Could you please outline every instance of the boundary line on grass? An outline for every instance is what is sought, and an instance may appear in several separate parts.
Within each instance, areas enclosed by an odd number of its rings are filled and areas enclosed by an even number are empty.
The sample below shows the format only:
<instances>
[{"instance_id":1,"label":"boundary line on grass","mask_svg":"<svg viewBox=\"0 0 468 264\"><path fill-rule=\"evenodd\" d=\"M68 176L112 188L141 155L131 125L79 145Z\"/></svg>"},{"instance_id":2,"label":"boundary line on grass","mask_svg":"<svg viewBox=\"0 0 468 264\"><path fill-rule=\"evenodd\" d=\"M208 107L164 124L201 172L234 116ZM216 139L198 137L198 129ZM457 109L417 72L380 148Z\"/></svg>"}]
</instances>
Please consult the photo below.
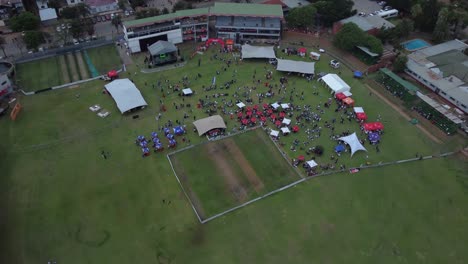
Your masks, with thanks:
<instances>
[{"instance_id":1,"label":"boundary line on grass","mask_svg":"<svg viewBox=\"0 0 468 264\"><path fill-rule=\"evenodd\" d=\"M305 177L270 192L241 204L214 215L203 220L202 221L192 202L182 186L177 174L176 174L168 155L168 158L175 176L177 179L183 191L196 214L199 221L203 224L216 219L227 214L242 208L253 203L261 200L270 196L288 189L297 185L303 182L313 179L313 178L326 176L341 173L347 172L350 170L339 170L324 172L314 175ZM355 168L360 170L365 169L375 168L385 166L400 164L410 162L422 160L427 160L435 158L442 158L450 156L455 154L460 151L454 151L452 152L448 152L437 155L423 156L407 159L388 162L380 162L376 164L360 166Z\"/></svg>"}]
</instances>

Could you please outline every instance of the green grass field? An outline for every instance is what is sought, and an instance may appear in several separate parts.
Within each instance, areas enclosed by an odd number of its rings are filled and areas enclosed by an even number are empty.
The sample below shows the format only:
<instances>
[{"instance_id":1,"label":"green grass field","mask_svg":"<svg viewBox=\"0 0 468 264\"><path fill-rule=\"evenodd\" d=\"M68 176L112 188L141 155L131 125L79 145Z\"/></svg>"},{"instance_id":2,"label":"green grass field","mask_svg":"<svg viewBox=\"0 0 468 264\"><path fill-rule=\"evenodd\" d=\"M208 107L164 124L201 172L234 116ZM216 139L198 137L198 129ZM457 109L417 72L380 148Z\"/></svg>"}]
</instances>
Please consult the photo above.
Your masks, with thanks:
<instances>
[{"instance_id":1,"label":"green grass field","mask_svg":"<svg viewBox=\"0 0 468 264\"><path fill-rule=\"evenodd\" d=\"M253 71L259 76L272 67L261 61L244 61L242 65L233 65L217 77L217 83L222 84L236 77L237 84L228 89L203 92L202 85L210 85L212 77L226 64L218 60L210 59L216 49L212 49L188 62L184 67L152 74L134 73L138 70L135 64L129 66L129 72L121 75L132 78L150 106L139 112L140 119L132 119L131 115L121 115L111 97L102 93L103 81L90 82L73 89L63 89L31 96L19 96L23 109L14 123L6 118L0 118L0 207L0 263L45 263L52 258L60 263L229 263L466 263L468 259L468 194L467 161L461 155L364 170L356 174L341 173L313 179L203 225L198 222L175 177L164 152L142 159L140 150L133 145L136 135L148 135L170 120L178 120L187 125L187 138L195 145L207 140L192 131L192 120L209 116L204 110L195 107L198 100L231 100L238 87L251 86ZM363 106L371 121L381 114L385 127L380 153L370 146L367 159L364 152L357 153L351 158L344 154L339 161L349 167L368 162L372 164L414 157L415 153L430 155L451 151L467 145L467 139L458 135L445 139L444 144L436 144L378 98L370 95L361 81L352 78L352 70L341 68L342 77L351 87L357 106ZM332 95L315 80L309 83L302 78L289 76L288 92L294 88L293 103L316 105L324 102ZM183 99L175 93L168 93L168 84L180 83L184 74L190 78L190 86L197 93L192 97ZM313 143L325 146L325 154L317 159L318 164L330 162L329 157L335 144L329 139L330 131L324 130L323 135ZM290 151L292 139L304 140L307 136L302 132L281 139L284 151L290 158L302 154L304 150ZM87 109L96 103L112 113L103 120ZM332 71L327 65L329 58L324 54L315 71ZM338 131L359 129L356 122L335 127ZM154 118L160 111L160 99L168 107L159 122ZM223 115L229 130L239 126L237 122ZM228 97L206 99L207 94L230 93ZM332 109L324 114L323 119L328 121L335 115ZM176 110L173 103L192 105ZM305 97L303 102L295 94L303 91ZM143 66L143 57L136 56L135 61ZM275 83L284 75L274 72ZM277 96L264 102L271 103L278 100ZM101 157L102 150L108 154L107 160ZM315 89L320 93L317 97L310 92ZM183 48L183 54L188 55L189 48ZM184 111L191 116L183 120ZM197 72L204 77L195 80ZM260 85L256 91L266 91ZM201 67L196 66L200 57ZM156 84L162 82L162 90Z\"/></svg>"},{"instance_id":2,"label":"green grass field","mask_svg":"<svg viewBox=\"0 0 468 264\"><path fill-rule=\"evenodd\" d=\"M72 61L65 60L66 65L62 68L60 63L59 56L55 57L23 63L17 65L17 84L25 91L34 91L60 85L66 83L66 80L73 81L72 74L70 70L72 66L76 69L76 76L80 79L84 79L80 72L79 65L76 58L79 54L75 54L70 58L74 58ZM102 74L106 73L111 69L120 69L121 67L120 58L114 45L109 45L101 47L88 49L87 52L92 62L98 71ZM84 64L87 72L89 70L86 64Z\"/></svg>"},{"instance_id":3,"label":"green grass field","mask_svg":"<svg viewBox=\"0 0 468 264\"><path fill-rule=\"evenodd\" d=\"M171 162L178 177L198 212L202 220L279 188L299 179L299 176L279 152L274 144L261 128L256 130L226 138L222 140L199 145L190 149L170 155Z\"/></svg>"},{"instance_id":4,"label":"green grass field","mask_svg":"<svg viewBox=\"0 0 468 264\"><path fill-rule=\"evenodd\" d=\"M116 49L115 45L108 45L92 49L86 50L92 62L97 70L100 74L104 74L113 69L117 70L121 68L120 58Z\"/></svg>"}]
</instances>

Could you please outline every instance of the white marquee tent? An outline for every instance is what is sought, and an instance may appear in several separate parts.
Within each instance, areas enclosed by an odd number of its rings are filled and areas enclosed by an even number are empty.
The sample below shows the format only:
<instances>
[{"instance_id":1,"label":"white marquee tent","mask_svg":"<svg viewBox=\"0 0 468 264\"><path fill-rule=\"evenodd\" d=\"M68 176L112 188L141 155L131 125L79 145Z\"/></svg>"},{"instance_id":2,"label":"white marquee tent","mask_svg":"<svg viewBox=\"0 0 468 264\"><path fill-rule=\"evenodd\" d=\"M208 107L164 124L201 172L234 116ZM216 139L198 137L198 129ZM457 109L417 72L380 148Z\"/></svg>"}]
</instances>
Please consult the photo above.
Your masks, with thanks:
<instances>
[{"instance_id":1,"label":"white marquee tent","mask_svg":"<svg viewBox=\"0 0 468 264\"><path fill-rule=\"evenodd\" d=\"M319 81L323 81L333 92L334 93L342 93L346 91L350 91L350 86L343 81L337 74L328 74L318 79Z\"/></svg>"},{"instance_id":2,"label":"white marquee tent","mask_svg":"<svg viewBox=\"0 0 468 264\"><path fill-rule=\"evenodd\" d=\"M308 74L314 74L315 70L315 62L309 62L297 61L291 60L277 59L278 62L277 67L277 71L294 72Z\"/></svg>"},{"instance_id":3,"label":"white marquee tent","mask_svg":"<svg viewBox=\"0 0 468 264\"><path fill-rule=\"evenodd\" d=\"M348 144L350 146L351 150L351 156L356 152L360 150L367 151L364 147L360 142L355 133L352 134L344 137L339 138L339 140L341 140Z\"/></svg>"},{"instance_id":4,"label":"white marquee tent","mask_svg":"<svg viewBox=\"0 0 468 264\"><path fill-rule=\"evenodd\" d=\"M281 130L283 134L283 135L287 134L291 133L290 132L289 128L285 127L282 127Z\"/></svg>"},{"instance_id":5,"label":"white marquee tent","mask_svg":"<svg viewBox=\"0 0 468 264\"><path fill-rule=\"evenodd\" d=\"M128 79L117 79L105 85L105 88L110 94L115 101L119 110L122 114L128 111L136 108L143 107L148 105L144 99L141 93L135 85Z\"/></svg>"},{"instance_id":6,"label":"white marquee tent","mask_svg":"<svg viewBox=\"0 0 468 264\"><path fill-rule=\"evenodd\" d=\"M186 88L182 90L183 94L183 95L187 96L188 95L192 95L193 94L193 90L192 92L191 88Z\"/></svg>"},{"instance_id":7,"label":"white marquee tent","mask_svg":"<svg viewBox=\"0 0 468 264\"><path fill-rule=\"evenodd\" d=\"M238 108L242 108L246 106L245 105L243 102L240 102L236 104L238 107Z\"/></svg>"},{"instance_id":8,"label":"white marquee tent","mask_svg":"<svg viewBox=\"0 0 468 264\"><path fill-rule=\"evenodd\" d=\"M281 106L276 102L272 104L271 105L275 110L279 108Z\"/></svg>"},{"instance_id":9,"label":"white marquee tent","mask_svg":"<svg viewBox=\"0 0 468 264\"><path fill-rule=\"evenodd\" d=\"M270 135L274 137L278 137L279 135L279 131L275 130L271 130Z\"/></svg>"},{"instance_id":10,"label":"white marquee tent","mask_svg":"<svg viewBox=\"0 0 468 264\"><path fill-rule=\"evenodd\" d=\"M289 109L290 107L288 103L282 103L281 106L283 109Z\"/></svg>"},{"instance_id":11,"label":"white marquee tent","mask_svg":"<svg viewBox=\"0 0 468 264\"><path fill-rule=\"evenodd\" d=\"M272 58L276 58L276 56L274 51L273 46L253 46L246 44L242 46L242 57L243 59L252 58L268 58L268 59Z\"/></svg>"},{"instance_id":12,"label":"white marquee tent","mask_svg":"<svg viewBox=\"0 0 468 264\"><path fill-rule=\"evenodd\" d=\"M364 109L361 107L355 107L353 108L355 113L364 113Z\"/></svg>"},{"instance_id":13,"label":"white marquee tent","mask_svg":"<svg viewBox=\"0 0 468 264\"><path fill-rule=\"evenodd\" d=\"M290 125L291 121L290 119L284 118L282 122L283 124Z\"/></svg>"},{"instance_id":14,"label":"white marquee tent","mask_svg":"<svg viewBox=\"0 0 468 264\"><path fill-rule=\"evenodd\" d=\"M312 168L318 166L318 164L314 161L316 160L311 160L306 162L309 167Z\"/></svg>"}]
</instances>

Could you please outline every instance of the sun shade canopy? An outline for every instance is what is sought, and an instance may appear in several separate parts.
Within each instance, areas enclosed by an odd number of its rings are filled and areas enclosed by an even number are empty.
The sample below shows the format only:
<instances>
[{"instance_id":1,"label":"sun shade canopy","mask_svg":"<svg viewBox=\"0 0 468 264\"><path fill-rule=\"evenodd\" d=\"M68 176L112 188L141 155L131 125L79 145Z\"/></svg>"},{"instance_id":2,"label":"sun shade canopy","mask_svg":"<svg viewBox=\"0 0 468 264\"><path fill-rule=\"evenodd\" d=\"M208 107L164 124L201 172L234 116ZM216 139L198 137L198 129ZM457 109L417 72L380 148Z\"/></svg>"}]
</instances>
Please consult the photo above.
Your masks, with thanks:
<instances>
[{"instance_id":1,"label":"sun shade canopy","mask_svg":"<svg viewBox=\"0 0 468 264\"><path fill-rule=\"evenodd\" d=\"M132 109L148 105L144 99L142 95L136 86L128 79L119 79L111 82L105 85L106 90L107 90L115 101L119 110L122 114Z\"/></svg>"},{"instance_id":2,"label":"sun shade canopy","mask_svg":"<svg viewBox=\"0 0 468 264\"><path fill-rule=\"evenodd\" d=\"M276 56L272 46L254 46L246 44L242 46L242 57L243 59L252 58L268 58L268 59L272 58L276 58Z\"/></svg>"},{"instance_id":3,"label":"sun shade canopy","mask_svg":"<svg viewBox=\"0 0 468 264\"><path fill-rule=\"evenodd\" d=\"M278 71L293 72L308 74L314 74L315 70L315 62L307 62L290 60L278 59L277 69Z\"/></svg>"},{"instance_id":4,"label":"sun shade canopy","mask_svg":"<svg viewBox=\"0 0 468 264\"><path fill-rule=\"evenodd\" d=\"M324 76L320 78L319 77L319 81L323 81L334 93L342 93L346 91L350 91L350 86L346 83L336 74L328 74Z\"/></svg>"},{"instance_id":5,"label":"sun shade canopy","mask_svg":"<svg viewBox=\"0 0 468 264\"><path fill-rule=\"evenodd\" d=\"M356 152L360 150L367 151L364 147L360 142L355 133L352 134L344 137L341 137L338 139L343 141L350 146L351 150L351 156Z\"/></svg>"},{"instance_id":6,"label":"sun shade canopy","mask_svg":"<svg viewBox=\"0 0 468 264\"><path fill-rule=\"evenodd\" d=\"M221 128L225 129L226 125L223 119L220 115L215 115L209 117L197 120L193 122L198 132L199 136L201 136L207 132L213 129Z\"/></svg>"}]
</instances>

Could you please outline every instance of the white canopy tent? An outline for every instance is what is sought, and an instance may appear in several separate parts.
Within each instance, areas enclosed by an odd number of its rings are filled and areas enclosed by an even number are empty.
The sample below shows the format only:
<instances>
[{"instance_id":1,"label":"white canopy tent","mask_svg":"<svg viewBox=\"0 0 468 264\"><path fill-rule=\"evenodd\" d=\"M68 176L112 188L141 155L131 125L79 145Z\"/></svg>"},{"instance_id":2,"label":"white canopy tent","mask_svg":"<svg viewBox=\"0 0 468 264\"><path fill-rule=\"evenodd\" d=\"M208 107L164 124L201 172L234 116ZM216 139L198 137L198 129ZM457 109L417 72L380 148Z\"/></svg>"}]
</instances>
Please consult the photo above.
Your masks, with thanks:
<instances>
[{"instance_id":1,"label":"white canopy tent","mask_svg":"<svg viewBox=\"0 0 468 264\"><path fill-rule=\"evenodd\" d=\"M283 135L291 133L290 132L290 131L288 127L282 127L281 130L283 134Z\"/></svg>"},{"instance_id":2,"label":"white canopy tent","mask_svg":"<svg viewBox=\"0 0 468 264\"><path fill-rule=\"evenodd\" d=\"M323 81L333 92L334 93L343 93L346 91L350 91L350 86L343 81L337 74L328 74L318 79L319 81Z\"/></svg>"},{"instance_id":3,"label":"white canopy tent","mask_svg":"<svg viewBox=\"0 0 468 264\"><path fill-rule=\"evenodd\" d=\"M291 60L277 59L278 62L277 67L277 71L294 72L308 74L314 74L315 70L315 62L309 62L297 61Z\"/></svg>"},{"instance_id":4,"label":"white canopy tent","mask_svg":"<svg viewBox=\"0 0 468 264\"><path fill-rule=\"evenodd\" d=\"M188 95L192 95L193 94L193 90L192 92L191 88L186 88L182 90L183 94L183 95L187 96Z\"/></svg>"},{"instance_id":5,"label":"white canopy tent","mask_svg":"<svg viewBox=\"0 0 468 264\"><path fill-rule=\"evenodd\" d=\"M272 104L271 105L275 110L279 108L281 106L276 102Z\"/></svg>"},{"instance_id":6,"label":"white canopy tent","mask_svg":"<svg viewBox=\"0 0 468 264\"><path fill-rule=\"evenodd\" d=\"M242 57L243 59L252 58L268 58L268 59L272 58L276 58L275 52L274 51L273 46L254 46L247 44L243 45L242 46Z\"/></svg>"},{"instance_id":7,"label":"white canopy tent","mask_svg":"<svg viewBox=\"0 0 468 264\"><path fill-rule=\"evenodd\" d=\"M290 108L289 104L285 103L282 103L281 106L283 109L289 109Z\"/></svg>"},{"instance_id":8,"label":"white canopy tent","mask_svg":"<svg viewBox=\"0 0 468 264\"><path fill-rule=\"evenodd\" d=\"M217 128L226 129L226 125L223 119L220 115L213 115L215 116L210 116L205 118L199 119L193 122L193 123L196 128L198 132L199 136L201 136L211 130Z\"/></svg>"},{"instance_id":9,"label":"white canopy tent","mask_svg":"<svg viewBox=\"0 0 468 264\"><path fill-rule=\"evenodd\" d=\"M339 138L339 140L341 140L348 144L350 146L351 150L351 156L356 152L360 150L367 151L364 147L360 142L355 133L352 134L344 137Z\"/></svg>"},{"instance_id":10,"label":"white canopy tent","mask_svg":"<svg viewBox=\"0 0 468 264\"><path fill-rule=\"evenodd\" d=\"M291 120L286 118L284 118L282 122L284 124L289 125L291 122Z\"/></svg>"},{"instance_id":11,"label":"white canopy tent","mask_svg":"<svg viewBox=\"0 0 468 264\"><path fill-rule=\"evenodd\" d=\"M306 162L309 167L312 168L318 166L318 164L314 161L316 160L311 160Z\"/></svg>"},{"instance_id":12,"label":"white canopy tent","mask_svg":"<svg viewBox=\"0 0 468 264\"><path fill-rule=\"evenodd\" d=\"M361 107L355 107L353 108L355 113L364 113L364 109Z\"/></svg>"},{"instance_id":13,"label":"white canopy tent","mask_svg":"<svg viewBox=\"0 0 468 264\"><path fill-rule=\"evenodd\" d=\"M117 79L105 85L105 88L116 102L118 108L122 114L133 109L146 106L148 105L144 99L141 93L138 89L133 82L128 79Z\"/></svg>"},{"instance_id":14,"label":"white canopy tent","mask_svg":"<svg viewBox=\"0 0 468 264\"><path fill-rule=\"evenodd\" d=\"M353 94L349 91L344 91L343 94L348 97L351 97L352 95Z\"/></svg>"},{"instance_id":15,"label":"white canopy tent","mask_svg":"<svg viewBox=\"0 0 468 264\"><path fill-rule=\"evenodd\" d=\"M279 135L279 131L275 130L271 130L270 135L274 137L278 137Z\"/></svg>"},{"instance_id":16,"label":"white canopy tent","mask_svg":"<svg viewBox=\"0 0 468 264\"><path fill-rule=\"evenodd\" d=\"M239 107L237 108L244 108L245 106L246 105L242 102L235 104Z\"/></svg>"}]
</instances>

